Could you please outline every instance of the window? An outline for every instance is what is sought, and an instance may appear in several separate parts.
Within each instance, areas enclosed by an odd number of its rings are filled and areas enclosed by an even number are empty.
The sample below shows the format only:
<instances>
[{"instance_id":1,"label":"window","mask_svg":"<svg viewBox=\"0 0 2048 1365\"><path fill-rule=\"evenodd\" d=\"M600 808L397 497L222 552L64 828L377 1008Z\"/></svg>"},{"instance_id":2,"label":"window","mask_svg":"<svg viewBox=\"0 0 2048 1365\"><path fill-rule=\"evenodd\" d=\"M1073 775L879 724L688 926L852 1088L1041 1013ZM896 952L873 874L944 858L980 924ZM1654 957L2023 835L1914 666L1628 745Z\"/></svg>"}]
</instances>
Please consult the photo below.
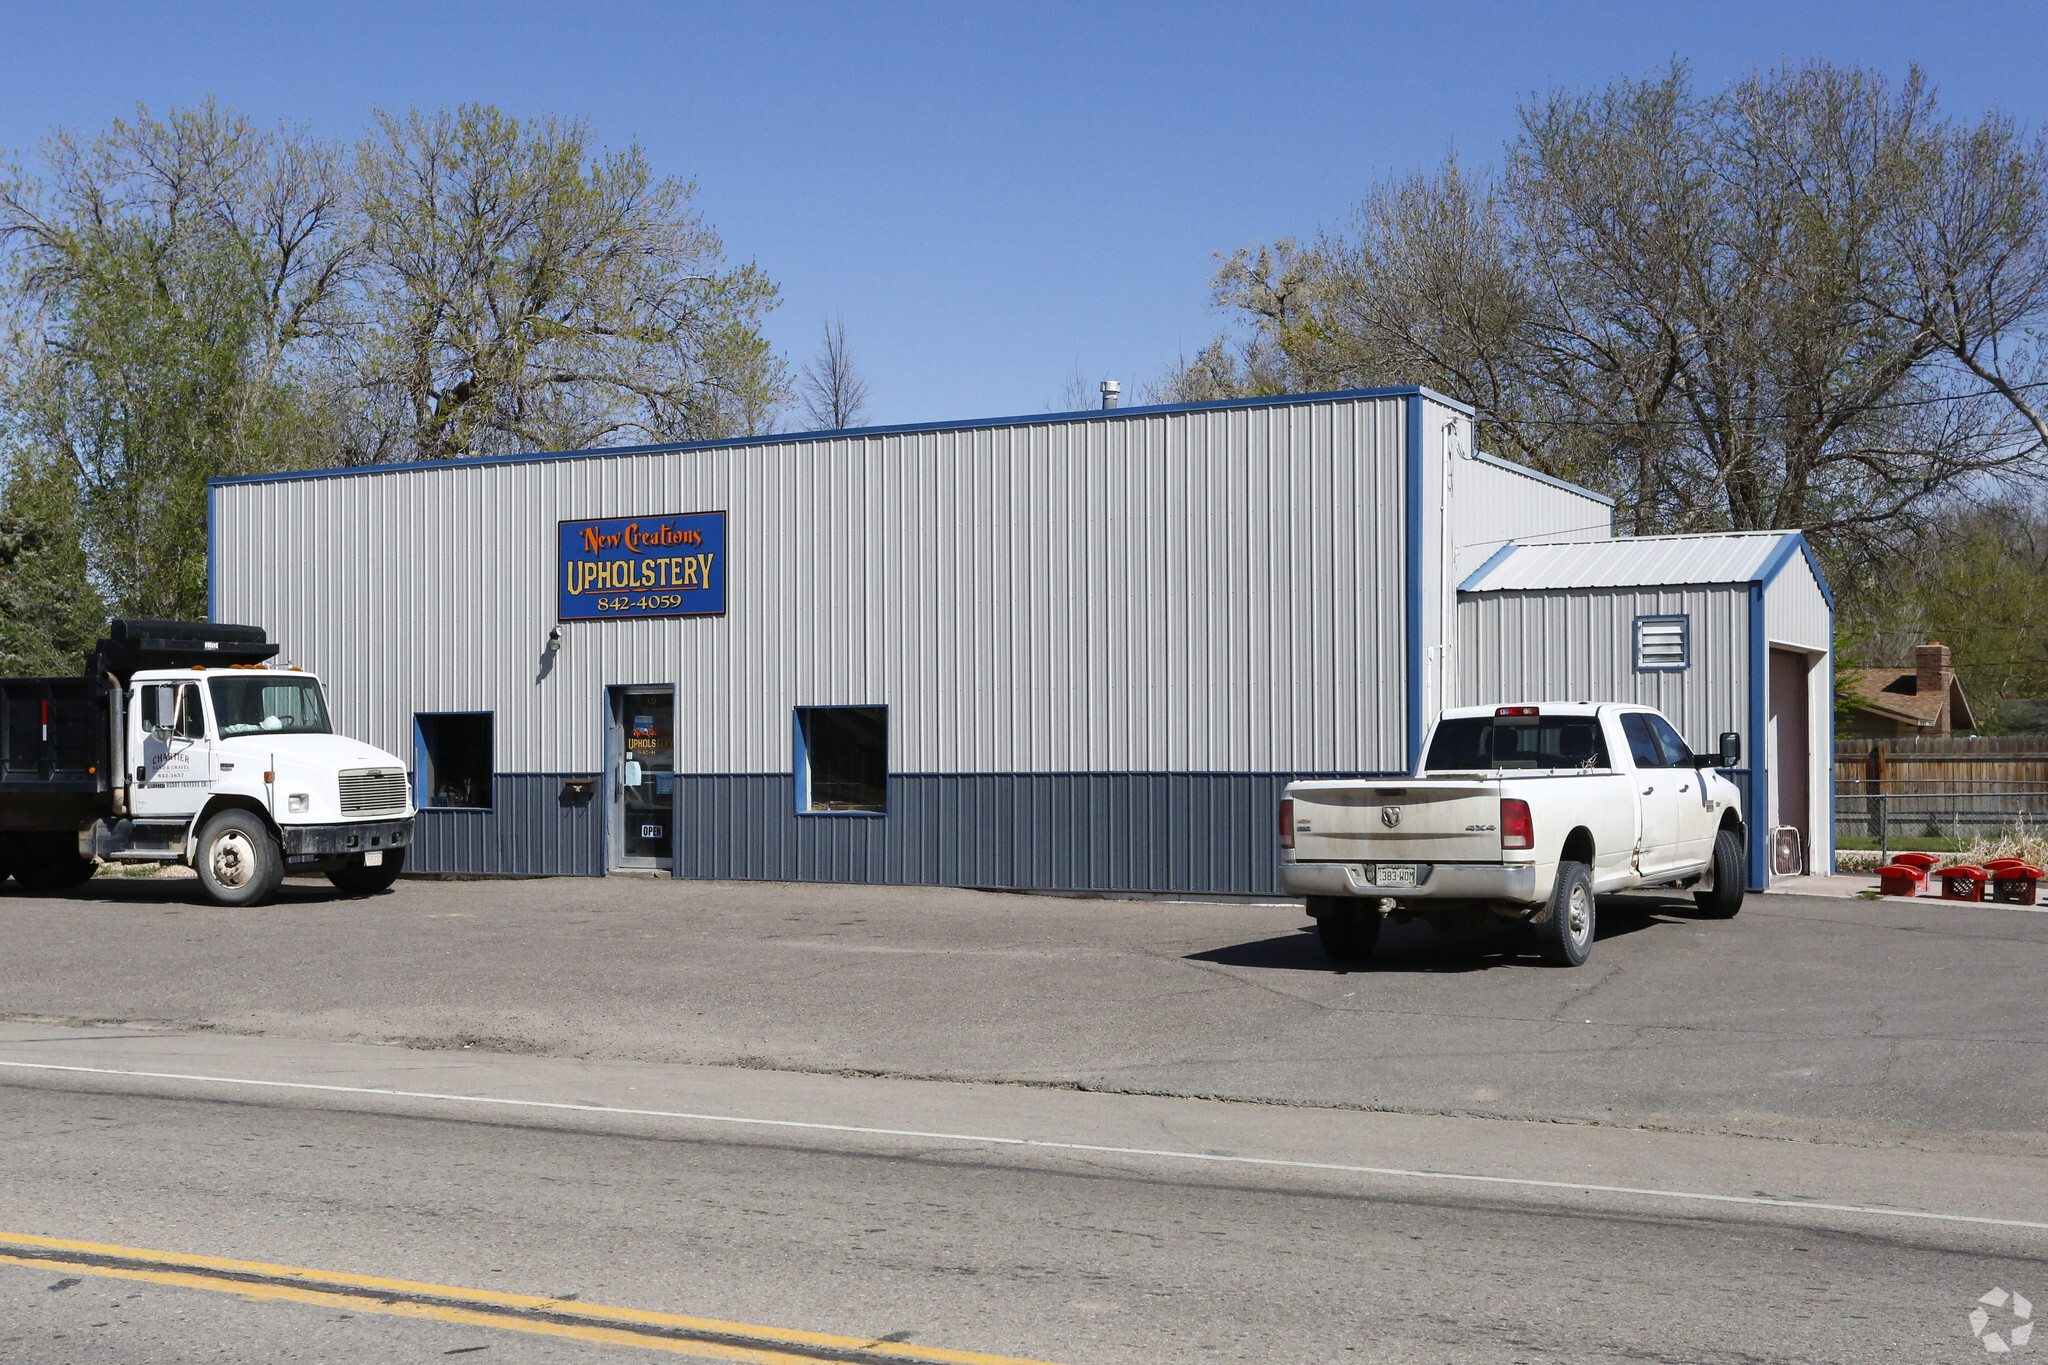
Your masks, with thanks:
<instances>
[{"instance_id":1,"label":"window","mask_svg":"<svg viewBox=\"0 0 2048 1365\"><path fill-rule=\"evenodd\" d=\"M267 676L259 673L244 677L210 679L209 685L218 728L222 738L251 733L331 733L331 728L319 686L313 679L302 676Z\"/></svg>"},{"instance_id":2,"label":"window","mask_svg":"<svg viewBox=\"0 0 2048 1365\"><path fill-rule=\"evenodd\" d=\"M493 747L492 713L441 713L416 715L416 779L415 805L421 808L456 808L489 809L492 804Z\"/></svg>"},{"instance_id":3,"label":"window","mask_svg":"<svg viewBox=\"0 0 2048 1365\"><path fill-rule=\"evenodd\" d=\"M1688 768L1694 765L1693 755L1677 732L1662 717L1646 712L1623 713L1620 719L1631 749L1633 764L1637 769Z\"/></svg>"},{"instance_id":4,"label":"window","mask_svg":"<svg viewBox=\"0 0 2048 1365\"><path fill-rule=\"evenodd\" d=\"M197 685L192 683L175 684L147 684L140 688L140 725L145 734L161 726L169 728L177 737L192 739L205 738L205 721Z\"/></svg>"},{"instance_id":5,"label":"window","mask_svg":"<svg viewBox=\"0 0 2048 1365\"><path fill-rule=\"evenodd\" d=\"M1689 617L1682 615L1644 616L1635 618L1635 670L1640 671L1680 671L1689 668Z\"/></svg>"},{"instance_id":6,"label":"window","mask_svg":"<svg viewBox=\"0 0 2048 1365\"><path fill-rule=\"evenodd\" d=\"M1590 716L1537 717L1534 724L1483 716L1442 720L1434 734L1425 768L1429 771L1483 771L1503 769L1592 769L1610 767L1598 719Z\"/></svg>"},{"instance_id":7,"label":"window","mask_svg":"<svg viewBox=\"0 0 2048 1365\"><path fill-rule=\"evenodd\" d=\"M797 810L814 813L849 812L880 813L886 811L887 711L885 707L808 707L796 709Z\"/></svg>"}]
</instances>

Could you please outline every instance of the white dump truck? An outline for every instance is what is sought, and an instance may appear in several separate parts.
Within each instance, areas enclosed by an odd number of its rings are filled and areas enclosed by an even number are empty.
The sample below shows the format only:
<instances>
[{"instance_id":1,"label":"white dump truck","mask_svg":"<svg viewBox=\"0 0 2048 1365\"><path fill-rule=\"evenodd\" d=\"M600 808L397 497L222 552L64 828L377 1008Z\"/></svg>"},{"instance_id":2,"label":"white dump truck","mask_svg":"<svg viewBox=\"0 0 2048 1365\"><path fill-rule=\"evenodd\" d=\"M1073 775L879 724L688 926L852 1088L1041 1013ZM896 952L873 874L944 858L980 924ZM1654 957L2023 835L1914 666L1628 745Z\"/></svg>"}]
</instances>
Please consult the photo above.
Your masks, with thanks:
<instances>
[{"instance_id":1,"label":"white dump truck","mask_svg":"<svg viewBox=\"0 0 2048 1365\"><path fill-rule=\"evenodd\" d=\"M189 864L208 898L221 905L251 905L270 897L285 875L323 875L343 890L366 893L388 888L403 870L415 815L408 772L398 757L333 732L319 678L273 663L278 650L256 626L117 619L83 677L0 679L0 872L35 890L82 884L100 863Z\"/></svg>"},{"instance_id":2,"label":"white dump truck","mask_svg":"<svg viewBox=\"0 0 2048 1365\"><path fill-rule=\"evenodd\" d=\"M1663 714L1634 705L1548 702L1452 709L1443 713L1428 736L1420 769L1410 778L1298 781L1286 787L1279 811L1282 881L1289 895L1305 897L1327 954L1340 961L1370 957L1384 917L1422 918L1448 932L1463 931L1491 916L1530 924L1544 960L1574 967L1587 960L1596 931L1595 894L1658 886L1688 888L1706 915L1732 917L1742 904L1744 831L1739 789L1723 771L1740 764L1740 735L1722 734L1717 752L1696 756Z\"/></svg>"}]
</instances>

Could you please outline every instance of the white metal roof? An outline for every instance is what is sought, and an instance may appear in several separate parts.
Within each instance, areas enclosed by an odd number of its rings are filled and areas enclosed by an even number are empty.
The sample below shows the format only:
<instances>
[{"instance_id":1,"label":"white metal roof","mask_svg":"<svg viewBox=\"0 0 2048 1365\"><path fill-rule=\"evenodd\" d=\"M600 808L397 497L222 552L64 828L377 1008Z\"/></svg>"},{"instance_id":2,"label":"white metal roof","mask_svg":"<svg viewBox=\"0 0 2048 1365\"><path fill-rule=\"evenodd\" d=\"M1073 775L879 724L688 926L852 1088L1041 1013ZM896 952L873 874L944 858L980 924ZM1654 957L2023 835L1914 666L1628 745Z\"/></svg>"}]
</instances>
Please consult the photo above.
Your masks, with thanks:
<instances>
[{"instance_id":1,"label":"white metal roof","mask_svg":"<svg viewBox=\"0 0 2048 1365\"><path fill-rule=\"evenodd\" d=\"M1475 592L1749 582L1759 579L1766 564L1796 530L1635 537L1508 547L1460 584L1460 591Z\"/></svg>"}]
</instances>

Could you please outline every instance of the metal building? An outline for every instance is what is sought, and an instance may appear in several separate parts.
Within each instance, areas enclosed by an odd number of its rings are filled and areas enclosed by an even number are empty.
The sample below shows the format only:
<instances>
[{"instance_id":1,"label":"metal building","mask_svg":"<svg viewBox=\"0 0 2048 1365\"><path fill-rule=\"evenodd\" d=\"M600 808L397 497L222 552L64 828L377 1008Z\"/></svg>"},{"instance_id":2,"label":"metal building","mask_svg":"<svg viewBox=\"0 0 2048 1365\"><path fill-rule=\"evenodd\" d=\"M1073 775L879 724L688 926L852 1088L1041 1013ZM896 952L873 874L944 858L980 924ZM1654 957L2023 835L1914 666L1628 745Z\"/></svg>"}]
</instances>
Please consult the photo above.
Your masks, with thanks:
<instances>
[{"instance_id":1,"label":"metal building","mask_svg":"<svg viewBox=\"0 0 2048 1365\"><path fill-rule=\"evenodd\" d=\"M651 867L685 877L871 881L1078 890L1269 894L1277 890L1270 821L1278 790L1290 777L1407 771L1433 711L1458 699L1458 582L1503 546L1607 536L1610 501L1472 450L1469 409L1422 389L1406 388L216 480L210 491L212 616L261 625L327 682L338 727L414 760L420 816L413 871L582 874Z\"/></svg>"},{"instance_id":2,"label":"metal building","mask_svg":"<svg viewBox=\"0 0 2048 1365\"><path fill-rule=\"evenodd\" d=\"M1750 889L1763 889L1771 876L1832 871L1833 601L1810 545L1795 531L1604 539L1580 544L1505 545L1461 583L1458 608L1462 696L1469 705L1531 697L1632 701L1662 709L1695 746L1710 749L1721 732L1743 735L1745 812L1750 826Z\"/></svg>"}]
</instances>

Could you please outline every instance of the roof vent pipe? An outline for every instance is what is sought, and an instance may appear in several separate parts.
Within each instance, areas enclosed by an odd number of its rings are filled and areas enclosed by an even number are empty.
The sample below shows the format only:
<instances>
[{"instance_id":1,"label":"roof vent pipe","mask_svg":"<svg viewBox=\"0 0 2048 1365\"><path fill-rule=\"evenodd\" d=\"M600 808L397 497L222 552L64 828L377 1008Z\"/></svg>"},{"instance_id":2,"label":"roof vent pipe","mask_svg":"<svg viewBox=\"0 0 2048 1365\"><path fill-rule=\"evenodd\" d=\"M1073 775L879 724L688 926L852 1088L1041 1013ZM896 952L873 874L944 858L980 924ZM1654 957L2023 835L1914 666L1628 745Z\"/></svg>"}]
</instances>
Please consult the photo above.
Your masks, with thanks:
<instances>
[{"instance_id":1,"label":"roof vent pipe","mask_svg":"<svg viewBox=\"0 0 2048 1365\"><path fill-rule=\"evenodd\" d=\"M1120 382L1113 379L1107 379L1100 382L1101 402L1102 410L1109 410L1116 409L1119 405L1120 391Z\"/></svg>"}]
</instances>

